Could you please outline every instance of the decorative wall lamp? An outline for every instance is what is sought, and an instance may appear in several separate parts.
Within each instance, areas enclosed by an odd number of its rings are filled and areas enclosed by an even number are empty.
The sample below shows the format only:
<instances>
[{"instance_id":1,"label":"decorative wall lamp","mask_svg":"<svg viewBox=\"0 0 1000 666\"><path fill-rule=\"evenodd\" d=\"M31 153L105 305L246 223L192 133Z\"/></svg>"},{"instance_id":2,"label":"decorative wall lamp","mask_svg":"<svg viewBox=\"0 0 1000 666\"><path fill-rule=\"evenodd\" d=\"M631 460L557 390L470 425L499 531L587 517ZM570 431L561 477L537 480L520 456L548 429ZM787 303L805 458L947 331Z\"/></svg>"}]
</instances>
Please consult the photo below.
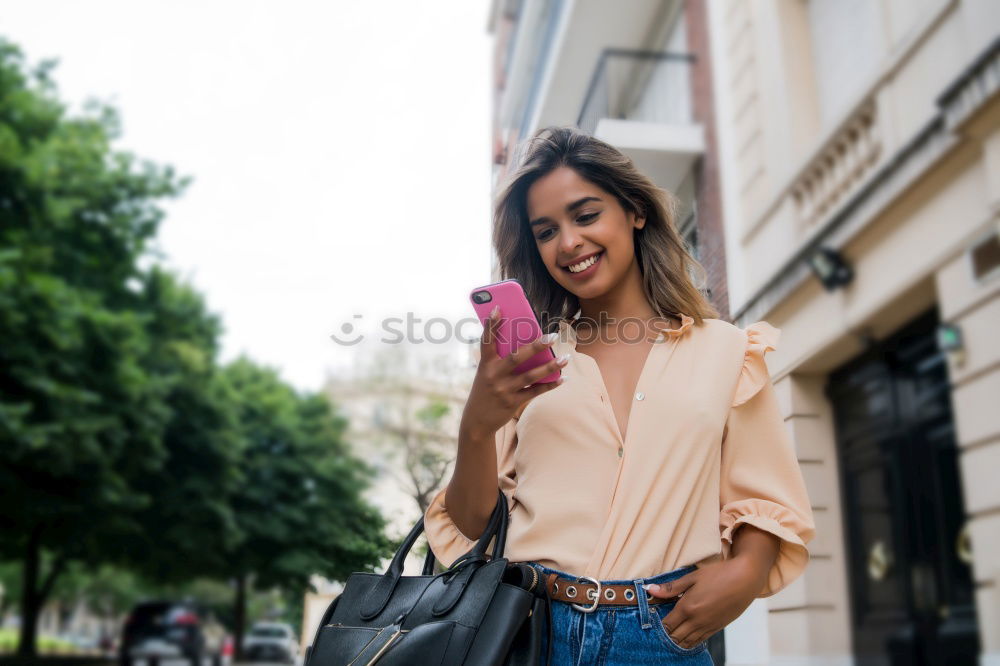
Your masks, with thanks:
<instances>
[{"instance_id":1,"label":"decorative wall lamp","mask_svg":"<svg viewBox=\"0 0 1000 666\"><path fill-rule=\"evenodd\" d=\"M960 366L964 363L965 357L965 351L961 329L956 325L949 323L943 322L938 325L936 333L937 343L938 349L945 353L948 359L956 366Z\"/></svg>"},{"instance_id":2,"label":"decorative wall lamp","mask_svg":"<svg viewBox=\"0 0 1000 666\"><path fill-rule=\"evenodd\" d=\"M829 247L820 247L806 259L809 265L827 291L832 291L838 287L850 283L853 278L853 270L839 252Z\"/></svg>"}]
</instances>

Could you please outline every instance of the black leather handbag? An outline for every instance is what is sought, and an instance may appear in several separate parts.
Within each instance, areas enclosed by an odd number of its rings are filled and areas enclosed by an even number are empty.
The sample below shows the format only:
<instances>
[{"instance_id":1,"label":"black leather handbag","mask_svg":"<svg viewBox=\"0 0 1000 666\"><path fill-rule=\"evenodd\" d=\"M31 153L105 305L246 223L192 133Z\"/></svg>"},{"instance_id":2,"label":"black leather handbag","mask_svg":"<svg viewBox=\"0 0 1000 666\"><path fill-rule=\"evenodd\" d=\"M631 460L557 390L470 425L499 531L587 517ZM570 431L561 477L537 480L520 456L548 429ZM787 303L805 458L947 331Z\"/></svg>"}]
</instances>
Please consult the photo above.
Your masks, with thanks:
<instances>
[{"instance_id":1,"label":"black leather handbag","mask_svg":"<svg viewBox=\"0 0 1000 666\"><path fill-rule=\"evenodd\" d=\"M333 600L323 615L311 646L307 649L304 666L355 666L440 665L527 666L541 663L542 636L549 636L547 655L551 655L551 606L538 570L526 563L511 563L503 557L508 524L507 501L500 490L498 501L485 530L474 547L441 573L433 574L435 557L429 549L421 576L402 576L404 560L423 530L423 516L417 521L383 574L360 572L350 574L341 594ZM491 556L485 555L490 540L495 538Z\"/></svg>"}]
</instances>

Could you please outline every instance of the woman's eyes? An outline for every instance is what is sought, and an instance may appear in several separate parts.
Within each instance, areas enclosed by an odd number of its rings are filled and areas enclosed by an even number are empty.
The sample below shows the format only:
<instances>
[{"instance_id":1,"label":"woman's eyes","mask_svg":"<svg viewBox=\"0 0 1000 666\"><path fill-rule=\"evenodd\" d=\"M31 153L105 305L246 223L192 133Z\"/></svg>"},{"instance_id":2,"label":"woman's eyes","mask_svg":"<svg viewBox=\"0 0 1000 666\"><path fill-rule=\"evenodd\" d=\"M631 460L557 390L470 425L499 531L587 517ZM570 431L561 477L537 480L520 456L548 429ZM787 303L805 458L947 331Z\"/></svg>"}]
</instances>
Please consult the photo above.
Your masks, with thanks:
<instances>
[{"instance_id":1,"label":"woman's eyes","mask_svg":"<svg viewBox=\"0 0 1000 666\"><path fill-rule=\"evenodd\" d=\"M582 215L576 219L579 222L588 223L599 216L599 213L591 213L593 214ZM547 232L551 229L546 229L537 236L538 240L545 240L548 236Z\"/></svg>"}]
</instances>

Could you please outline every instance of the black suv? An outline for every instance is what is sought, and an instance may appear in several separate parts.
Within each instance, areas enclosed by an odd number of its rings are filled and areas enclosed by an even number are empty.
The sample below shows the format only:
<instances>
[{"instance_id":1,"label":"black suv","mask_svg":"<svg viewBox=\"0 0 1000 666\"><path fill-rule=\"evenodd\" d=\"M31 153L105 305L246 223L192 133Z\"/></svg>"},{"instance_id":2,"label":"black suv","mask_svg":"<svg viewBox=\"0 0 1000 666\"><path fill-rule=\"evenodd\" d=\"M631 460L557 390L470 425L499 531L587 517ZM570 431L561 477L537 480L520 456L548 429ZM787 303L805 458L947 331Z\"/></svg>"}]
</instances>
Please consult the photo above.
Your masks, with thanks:
<instances>
[{"instance_id":1,"label":"black suv","mask_svg":"<svg viewBox=\"0 0 1000 666\"><path fill-rule=\"evenodd\" d=\"M226 631L215 619L196 604L189 602L153 601L138 604L132 610L124 624L119 656L120 666L131 666L134 660L167 660L181 658L189 660L193 666L203 666L204 657L210 657L213 666L221 666L226 644Z\"/></svg>"}]
</instances>

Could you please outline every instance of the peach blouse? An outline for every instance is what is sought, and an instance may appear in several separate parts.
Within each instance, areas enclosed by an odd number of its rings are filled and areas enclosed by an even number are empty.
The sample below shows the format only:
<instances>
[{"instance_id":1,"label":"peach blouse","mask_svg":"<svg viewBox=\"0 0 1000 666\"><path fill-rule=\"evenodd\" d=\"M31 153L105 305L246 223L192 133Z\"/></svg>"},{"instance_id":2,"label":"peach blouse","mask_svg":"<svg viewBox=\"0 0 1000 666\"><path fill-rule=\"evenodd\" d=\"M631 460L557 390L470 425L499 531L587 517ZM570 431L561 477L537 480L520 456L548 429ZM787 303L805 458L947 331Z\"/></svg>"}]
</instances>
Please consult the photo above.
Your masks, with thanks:
<instances>
[{"instance_id":1,"label":"peach blouse","mask_svg":"<svg viewBox=\"0 0 1000 666\"><path fill-rule=\"evenodd\" d=\"M648 577L691 564L702 564L728 556L734 532L744 522L780 537L780 551L760 597L772 595L802 573L809 556L805 545L814 535L812 511L792 442L782 417L763 354L775 347L781 331L762 320L742 329L720 319L707 319L695 327L693 318L682 313L680 328L662 328L646 359L633 396L624 441L596 359L576 350L576 331L565 319L559 322L559 338L552 347L557 355L571 354L563 373L569 379L561 386L529 401L496 435L499 486L508 501L509 527L505 555L510 561L534 561L554 569L604 580ZM425 532L437 559L448 566L476 543L458 529L449 516L443 488L438 491L424 514Z\"/></svg>"}]
</instances>

